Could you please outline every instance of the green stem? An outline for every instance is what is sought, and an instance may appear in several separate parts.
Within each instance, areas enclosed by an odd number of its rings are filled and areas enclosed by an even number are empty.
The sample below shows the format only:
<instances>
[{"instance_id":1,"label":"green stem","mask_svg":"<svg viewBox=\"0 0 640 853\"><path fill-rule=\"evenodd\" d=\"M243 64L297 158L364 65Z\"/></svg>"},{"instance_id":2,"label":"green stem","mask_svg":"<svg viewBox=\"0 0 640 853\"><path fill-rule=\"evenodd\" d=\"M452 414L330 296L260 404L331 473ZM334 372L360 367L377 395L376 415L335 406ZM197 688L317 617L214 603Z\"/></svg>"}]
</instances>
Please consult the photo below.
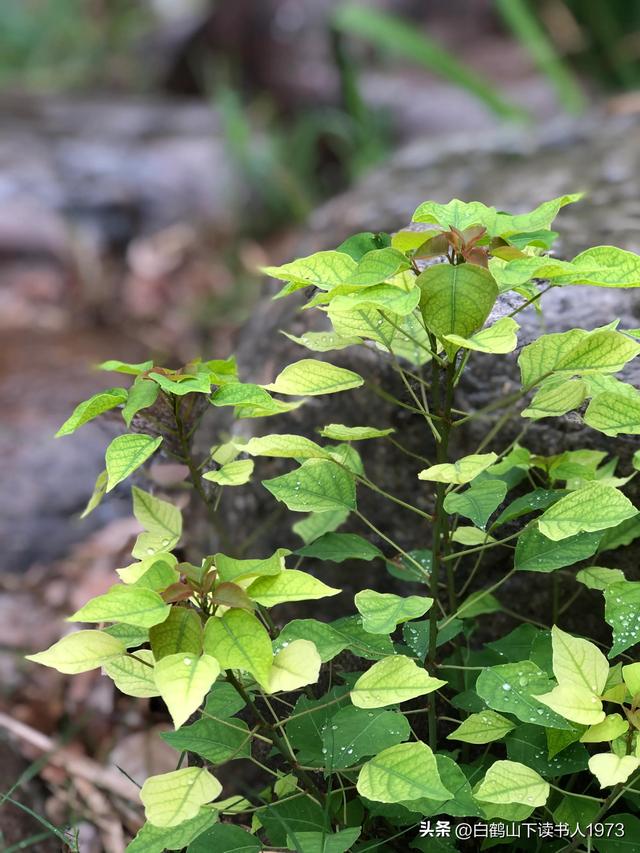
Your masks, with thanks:
<instances>
[{"instance_id":1,"label":"green stem","mask_svg":"<svg viewBox=\"0 0 640 853\"><path fill-rule=\"evenodd\" d=\"M450 431L455 371L455 361L449 362L444 370L440 369L434 360L432 385L434 400L434 405L441 415L440 436L436 449L436 464L443 464L447 462ZM447 515L444 509L444 503L446 496L446 484L439 482L436 486L436 499L432 537L432 560L430 584L430 594L434 601L438 601L439 589L440 571L449 541L449 528ZM432 606L429 618L429 643L426 662L433 668L436 663L436 656L438 625L438 610ZM429 743L433 750L437 745L437 721L435 700L433 696L429 702L428 719ZM454 580L452 572L447 572L447 587L451 612L457 610Z\"/></svg>"},{"instance_id":2,"label":"green stem","mask_svg":"<svg viewBox=\"0 0 640 853\"><path fill-rule=\"evenodd\" d=\"M257 722L268 731L274 747L278 750L306 787L308 793L312 795L324 807L325 797L307 771L301 768L295 756L281 735L275 730L275 726L268 721L259 709L251 696L237 679L231 670L226 670L226 678L250 709Z\"/></svg>"}]
</instances>

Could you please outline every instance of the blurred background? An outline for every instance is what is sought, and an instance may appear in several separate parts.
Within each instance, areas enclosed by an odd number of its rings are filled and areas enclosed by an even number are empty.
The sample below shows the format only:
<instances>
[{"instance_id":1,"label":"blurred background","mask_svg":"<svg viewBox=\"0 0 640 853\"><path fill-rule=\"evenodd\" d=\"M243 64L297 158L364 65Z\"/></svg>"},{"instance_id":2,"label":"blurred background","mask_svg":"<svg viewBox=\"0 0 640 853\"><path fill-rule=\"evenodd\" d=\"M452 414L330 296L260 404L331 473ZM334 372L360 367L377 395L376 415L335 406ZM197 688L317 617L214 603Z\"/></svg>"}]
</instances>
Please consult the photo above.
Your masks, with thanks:
<instances>
[{"instance_id":1,"label":"blurred background","mask_svg":"<svg viewBox=\"0 0 640 853\"><path fill-rule=\"evenodd\" d=\"M53 744L35 744L33 732L62 737L82 760L122 765L136 779L168 768L161 744L149 747L149 732L165 720L120 697L93 672L72 681L25 665L20 656L55 641L63 630L62 615L109 585L133 532L125 491L83 522L78 520L116 426L89 424L73 439L52 440L55 430L79 401L114 382L90 367L110 356L135 361L149 357L176 366L194 356L226 356L238 346L251 352L242 327L252 313L254 331L265 305L258 266L336 243L358 228L391 229L408 221L422 191L443 202L453 195L527 209L546 197L587 187L595 200L590 219L569 220L576 250L614 231L635 250L639 223L637 115L640 111L640 2L634 0L382 0L354 3L337 0L4 0L0 6L0 518L0 712L10 713L13 724L0 717L0 790L8 794L0 808L0 849L72 850L52 828L76 825L82 851L120 851L137 818L116 813L99 789L57 767L30 764ZM50 826L11 803L20 798Z\"/></svg>"}]
</instances>

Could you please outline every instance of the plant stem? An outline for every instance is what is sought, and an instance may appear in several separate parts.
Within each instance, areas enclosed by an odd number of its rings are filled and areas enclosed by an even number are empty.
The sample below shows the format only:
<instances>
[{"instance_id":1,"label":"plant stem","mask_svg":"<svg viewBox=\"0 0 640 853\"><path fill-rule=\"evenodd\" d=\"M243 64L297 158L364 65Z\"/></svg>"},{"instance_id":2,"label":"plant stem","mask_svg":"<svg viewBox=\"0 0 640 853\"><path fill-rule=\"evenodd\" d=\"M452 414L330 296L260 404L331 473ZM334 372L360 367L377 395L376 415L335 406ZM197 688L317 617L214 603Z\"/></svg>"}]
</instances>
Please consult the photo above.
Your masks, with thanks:
<instances>
[{"instance_id":1,"label":"plant stem","mask_svg":"<svg viewBox=\"0 0 640 853\"><path fill-rule=\"evenodd\" d=\"M324 805L325 797L307 771L301 768L295 756L281 735L276 732L274 725L269 722L259 709L251 696L235 676L231 670L226 670L226 678L250 709L253 715L263 728L267 730L274 746L296 773L305 785L307 790L320 804Z\"/></svg>"},{"instance_id":2,"label":"plant stem","mask_svg":"<svg viewBox=\"0 0 640 853\"><path fill-rule=\"evenodd\" d=\"M441 416L440 437L436 449L436 464L442 464L447 462L455 372L455 360L449 362L444 370L438 367L437 363L433 361L433 384L434 406ZM444 503L446 495L446 484L438 483L436 487L436 499L432 537L432 562L430 584L430 595L436 602L438 598L441 565L448 546L449 528L447 516L444 510ZM438 610L432 606L429 618L429 642L427 661L430 666L435 667L438 626ZM429 743L433 750L437 745L437 723L435 699L432 697L429 704L428 717ZM447 585L450 610L454 613L457 608L453 572L447 572Z\"/></svg>"}]
</instances>

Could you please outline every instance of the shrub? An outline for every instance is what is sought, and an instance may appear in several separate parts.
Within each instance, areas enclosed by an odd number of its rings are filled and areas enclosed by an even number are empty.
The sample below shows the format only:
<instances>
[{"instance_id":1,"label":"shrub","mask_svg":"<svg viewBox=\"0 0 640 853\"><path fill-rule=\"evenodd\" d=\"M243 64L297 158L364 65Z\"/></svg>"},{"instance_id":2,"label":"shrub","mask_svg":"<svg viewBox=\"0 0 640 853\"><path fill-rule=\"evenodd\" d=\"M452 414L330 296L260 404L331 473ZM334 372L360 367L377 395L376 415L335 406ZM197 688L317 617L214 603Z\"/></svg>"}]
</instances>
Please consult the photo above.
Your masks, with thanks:
<instances>
[{"instance_id":1,"label":"shrub","mask_svg":"<svg viewBox=\"0 0 640 853\"><path fill-rule=\"evenodd\" d=\"M118 571L120 581L69 618L98 627L71 633L32 660L71 674L99 667L128 696L163 698L176 729L161 736L181 754L175 772L146 779L140 793L147 819L128 851L258 851L262 844L299 851L456 850L454 837L433 843L430 818L490 825L495 838L510 825L559 826L551 849L572 850L585 843L606 852L625 831L627 844L640 845L640 821L625 811L638 805L640 666L627 652L640 640L640 586L600 557L640 537L640 516L625 491L636 474L598 450L580 449L543 457L515 441L501 447L500 432L516 416L526 423L575 411L586 425L608 436L640 434L640 393L615 375L640 352L639 331L608 326L543 335L519 350L520 391L473 412L454 406L458 379L478 352L502 359L517 348L518 314L554 286L632 287L640 285L639 256L607 245L586 250L569 262L551 256L552 222L561 207L579 198L565 195L522 215L510 215L478 203L423 203L413 217L428 229L355 235L338 247L265 271L285 283L277 298L312 287L306 307L327 314L332 330L307 333L294 341L317 353L364 345L386 353L407 391L398 404L424 419L425 441L436 453L420 465L410 452L405 472L433 502L415 507L368 479L357 449L363 441L394 441L392 428L319 424L322 442L290 433L226 438L201 460L193 452L193 437L208 406L233 408L236 419L278 416L301 405L306 397L347 392L363 384L361 375L317 358L290 363L268 386L242 382L233 359L195 362L177 370L111 361L101 367L134 378L129 388L112 388L80 404L58 433L65 436L107 410L120 407L128 431L112 440L87 511L159 452L188 465L190 485L209 511L223 551L190 564L173 555L183 536L181 512L172 503L133 486L133 512L144 529L133 546L134 563ZM575 600L555 601L548 628L525 620L506 635L481 645L473 638L478 619L503 609L496 593L516 573L530 572L532 586L545 574L574 567L576 589L601 590L611 647L563 631L557 623ZM282 548L269 555L241 555L215 515L220 494L252 480L255 456L289 459L293 470L262 483L291 512L307 514L294 525L304 544L295 554ZM363 588L355 595L355 614L330 621L306 618L279 624L278 605L333 596L339 592L299 566L307 558L333 562L384 560L391 574L420 584L418 595ZM363 532L373 526L357 506L356 491L370 490L393 511L418 514L432 543L430 549L405 551L381 529L371 538L337 530L350 516ZM247 799L244 790L223 792L214 769L231 760L252 761L263 773L263 790ZM450 437L470 419L487 419L484 438L472 454L456 459L449 452ZM485 324L509 290L520 296L520 306ZM487 556L511 563L503 574L483 583ZM536 850L541 838L519 843Z\"/></svg>"}]
</instances>

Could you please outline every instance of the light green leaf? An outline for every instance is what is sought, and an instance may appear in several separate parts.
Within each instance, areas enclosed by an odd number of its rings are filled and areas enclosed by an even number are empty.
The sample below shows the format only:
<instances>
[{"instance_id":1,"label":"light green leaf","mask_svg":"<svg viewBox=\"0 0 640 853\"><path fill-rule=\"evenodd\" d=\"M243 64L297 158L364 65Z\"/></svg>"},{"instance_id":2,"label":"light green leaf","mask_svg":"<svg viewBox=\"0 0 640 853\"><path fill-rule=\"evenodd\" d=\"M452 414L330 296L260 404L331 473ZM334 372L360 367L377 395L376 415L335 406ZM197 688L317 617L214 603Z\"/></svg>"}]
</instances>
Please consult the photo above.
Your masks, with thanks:
<instances>
[{"instance_id":1,"label":"light green leaf","mask_svg":"<svg viewBox=\"0 0 640 853\"><path fill-rule=\"evenodd\" d=\"M196 393L209 394L211 389L212 380L208 370L202 366L195 375L191 374L174 373L172 370L166 373L154 372L150 372L149 376L167 393L178 396L184 396L191 393Z\"/></svg>"},{"instance_id":2,"label":"light green leaf","mask_svg":"<svg viewBox=\"0 0 640 853\"><path fill-rule=\"evenodd\" d=\"M474 527L458 525L451 537L451 540L466 547L473 547L496 541L493 537L483 530Z\"/></svg>"},{"instance_id":3,"label":"light green leaf","mask_svg":"<svg viewBox=\"0 0 640 853\"><path fill-rule=\"evenodd\" d=\"M89 515L101 502L106 492L107 482L107 472L105 468L97 477L92 494L83 511L79 518L83 519Z\"/></svg>"},{"instance_id":4,"label":"light green leaf","mask_svg":"<svg viewBox=\"0 0 640 853\"><path fill-rule=\"evenodd\" d=\"M593 743L607 741L612 741L626 733L629 729L629 722L622 718L621 714L611 714L606 716L602 722L591 726L584 732L580 738L580 742L585 743Z\"/></svg>"},{"instance_id":5,"label":"light green leaf","mask_svg":"<svg viewBox=\"0 0 640 853\"><path fill-rule=\"evenodd\" d=\"M620 434L640 434L640 392L631 398L627 395L606 392L594 396L584 414L584 422L593 428L609 436L616 436Z\"/></svg>"},{"instance_id":6,"label":"light green leaf","mask_svg":"<svg viewBox=\"0 0 640 853\"><path fill-rule=\"evenodd\" d=\"M357 790L362 797L379 802L392 803L418 799L422 797L448 800L452 795L441 782L434 754L428 746L420 741L395 745L383 750L361 767L357 782Z\"/></svg>"},{"instance_id":7,"label":"light green leaf","mask_svg":"<svg viewBox=\"0 0 640 853\"><path fill-rule=\"evenodd\" d=\"M183 726L178 731L168 732L163 732L161 736L163 740L177 750L193 752L215 765L235 759L251 757L251 737L248 726L243 720L235 718L227 719L225 714L225 719L217 720L210 717L203 717L191 725Z\"/></svg>"},{"instance_id":8,"label":"light green leaf","mask_svg":"<svg viewBox=\"0 0 640 853\"><path fill-rule=\"evenodd\" d=\"M640 257L635 253L611 246L597 246L586 250L575 257L571 264L578 272L572 276L572 281L567 283L579 284L584 283L606 287L633 287L640 286ZM580 275L580 270L584 270L584 279Z\"/></svg>"},{"instance_id":9,"label":"light green leaf","mask_svg":"<svg viewBox=\"0 0 640 853\"><path fill-rule=\"evenodd\" d=\"M605 600L605 620L613 628L613 643L609 657L614 657L640 641L640 582L621 581L609 584L603 592Z\"/></svg>"},{"instance_id":10,"label":"light green leaf","mask_svg":"<svg viewBox=\"0 0 640 853\"><path fill-rule=\"evenodd\" d=\"M389 593L380 593L370 589L366 589L356 594L354 600L357 609L363 617L362 622L365 631L375 634L388 634L395 630L397 624L421 617L430 609L434 599L417 595L401 596Z\"/></svg>"},{"instance_id":11,"label":"light green leaf","mask_svg":"<svg viewBox=\"0 0 640 853\"><path fill-rule=\"evenodd\" d=\"M540 383L544 378L552 373L568 375L574 374L581 375L597 373L617 373L640 352L640 343L608 326L588 332L580 329L575 329L562 333L544 335L523 349L518 359L523 387L530 388Z\"/></svg>"},{"instance_id":12,"label":"light green leaf","mask_svg":"<svg viewBox=\"0 0 640 853\"><path fill-rule=\"evenodd\" d=\"M164 827L176 826L195 817L199 813L201 806L217 798L222 791L222 787L216 778L205 769L197 767L191 767L147 778L140 792L140 798L145 808L146 819L155 826Z\"/></svg>"},{"instance_id":13,"label":"light green leaf","mask_svg":"<svg viewBox=\"0 0 640 853\"><path fill-rule=\"evenodd\" d=\"M589 588L601 591L605 590L609 584L626 580L622 570L591 566L577 572L575 579Z\"/></svg>"},{"instance_id":14,"label":"light green leaf","mask_svg":"<svg viewBox=\"0 0 640 853\"><path fill-rule=\"evenodd\" d=\"M218 818L218 812L204 806L195 817L174 827L161 828L146 822L126 848L126 853L165 853L165 851L181 851L195 839L201 837L203 832L214 824Z\"/></svg>"},{"instance_id":15,"label":"light green leaf","mask_svg":"<svg viewBox=\"0 0 640 853\"><path fill-rule=\"evenodd\" d=\"M505 498L507 490L507 485L503 480L495 479L486 479L472 484L465 492L457 492L447 495L444 502L444 510L450 514L458 514L471 520L476 526L484 529L489 518Z\"/></svg>"},{"instance_id":16,"label":"light green leaf","mask_svg":"<svg viewBox=\"0 0 640 853\"><path fill-rule=\"evenodd\" d=\"M160 562L168 564L172 568L177 567L177 558L170 552L160 551L152 554L145 555L137 562L133 563L126 567L117 569L116 572L124 583L129 584L136 584L149 570L155 563Z\"/></svg>"},{"instance_id":17,"label":"light green leaf","mask_svg":"<svg viewBox=\"0 0 640 853\"><path fill-rule=\"evenodd\" d=\"M488 270L473 264L463 264L455 266L448 264L439 264L428 268L416 279L422 292L420 307L426 325L440 340L445 341L445 349L450 353L457 349L456 344L446 342L446 336L454 335L467 339L483 326L494 304L498 294L497 284Z\"/></svg>"},{"instance_id":18,"label":"light green leaf","mask_svg":"<svg viewBox=\"0 0 640 853\"><path fill-rule=\"evenodd\" d=\"M334 630L331 625L314 619L303 619L290 621L282 630L273 644L275 654L297 639L306 639L311 641L316 648L322 662L325 663L331 660L349 645L349 640Z\"/></svg>"},{"instance_id":19,"label":"light green leaf","mask_svg":"<svg viewBox=\"0 0 640 853\"><path fill-rule=\"evenodd\" d=\"M322 736L327 768L331 770L343 769L357 764L362 757L370 755L410 739L411 731L407 718L396 711L384 710L366 710L354 707L346 707L333 714L324 729Z\"/></svg>"},{"instance_id":20,"label":"light green leaf","mask_svg":"<svg viewBox=\"0 0 640 853\"><path fill-rule=\"evenodd\" d=\"M382 635L373 635L363 629L361 617L352 616L341 618L329 623L331 627L346 643L346 648L350 649L356 656L369 660L378 660L394 654L394 647L389 637Z\"/></svg>"},{"instance_id":21,"label":"light green leaf","mask_svg":"<svg viewBox=\"0 0 640 853\"><path fill-rule=\"evenodd\" d=\"M584 196L583 192L564 195L542 203L531 212L522 214L516 214L498 213L496 220L496 232L498 236L502 236L520 232L528 232L549 229L562 207L577 202Z\"/></svg>"},{"instance_id":22,"label":"light green leaf","mask_svg":"<svg viewBox=\"0 0 640 853\"><path fill-rule=\"evenodd\" d=\"M464 619L474 618L483 614L499 612L502 608L502 606L496 597L486 590L478 590L467 597L465 601L461 604L457 612L458 617Z\"/></svg>"},{"instance_id":23,"label":"light green leaf","mask_svg":"<svg viewBox=\"0 0 640 853\"><path fill-rule=\"evenodd\" d=\"M608 787L624 783L640 766L640 758L630 755L619 756L612 753L602 753L591 756L589 760L589 769L597 778L602 788Z\"/></svg>"},{"instance_id":24,"label":"light green leaf","mask_svg":"<svg viewBox=\"0 0 640 853\"><path fill-rule=\"evenodd\" d=\"M349 337L343 337L331 331L321 332L313 332L309 331L304 333L298 337L286 332L282 332L285 336L294 342L314 352L325 352L341 350L351 346L362 344L362 340L358 337L353 336Z\"/></svg>"},{"instance_id":25,"label":"light green leaf","mask_svg":"<svg viewBox=\"0 0 640 853\"><path fill-rule=\"evenodd\" d=\"M136 627L149 628L164 621L167 617L171 608L164 601L158 593L150 589L130 585L116 584L110 588L108 592L92 599L75 613L66 620L72 622L122 622Z\"/></svg>"},{"instance_id":26,"label":"light green leaf","mask_svg":"<svg viewBox=\"0 0 640 853\"><path fill-rule=\"evenodd\" d=\"M57 431L56 438L74 433L78 428L101 414L122 404L127 400L127 391L122 388L112 388L94 395L89 399L80 403L75 409L72 414Z\"/></svg>"},{"instance_id":27,"label":"light green leaf","mask_svg":"<svg viewBox=\"0 0 640 853\"><path fill-rule=\"evenodd\" d=\"M219 553L214 556L215 565L221 581L236 582L254 577L273 576L278 574L285 569L285 558L290 552L286 549L280 548L267 558L237 559Z\"/></svg>"},{"instance_id":28,"label":"light green leaf","mask_svg":"<svg viewBox=\"0 0 640 853\"><path fill-rule=\"evenodd\" d=\"M344 523L349 515L349 510L343 507L342 508L326 512L312 512L301 520L292 525L292 529L302 540L306 545L315 541L326 533L333 532Z\"/></svg>"},{"instance_id":29,"label":"light green leaf","mask_svg":"<svg viewBox=\"0 0 640 853\"><path fill-rule=\"evenodd\" d=\"M341 368L329 363L312 359L303 359L285 367L272 383L264 386L268 390L285 395L306 396L315 396L340 392L361 386L364 381L360 376L352 371Z\"/></svg>"},{"instance_id":30,"label":"light green leaf","mask_svg":"<svg viewBox=\"0 0 640 853\"><path fill-rule=\"evenodd\" d=\"M462 458L453 463L437 464L421 471L418 475L418 479L444 483L459 484L468 483L493 464L498 458L496 454L492 452L484 454L473 454Z\"/></svg>"},{"instance_id":31,"label":"light green leaf","mask_svg":"<svg viewBox=\"0 0 640 853\"><path fill-rule=\"evenodd\" d=\"M432 223L441 226L444 230L452 227L463 230L473 225L480 225L485 227L489 234L493 234L496 226L497 212L496 207L489 207L480 202L465 202L458 199L453 199L446 204L442 204L432 201L426 201L419 205L411 220L415 222ZM428 236L423 233L423 241Z\"/></svg>"},{"instance_id":32,"label":"light green leaf","mask_svg":"<svg viewBox=\"0 0 640 853\"><path fill-rule=\"evenodd\" d=\"M586 689L595 695L600 695L604 690L609 672L609 665L606 658L594 644L586 640L574 637L553 625L551 630L553 657L553 671L558 683L564 686Z\"/></svg>"},{"instance_id":33,"label":"light green leaf","mask_svg":"<svg viewBox=\"0 0 640 853\"><path fill-rule=\"evenodd\" d=\"M447 740L457 740L474 744L485 744L502 738L510 731L515 728L515 724L501 715L491 710L472 714L466 719L452 732L447 736Z\"/></svg>"},{"instance_id":34,"label":"light green leaf","mask_svg":"<svg viewBox=\"0 0 640 853\"><path fill-rule=\"evenodd\" d=\"M382 282L409 268L410 264L405 254L390 246L369 250L359 260L356 270L345 279L344 284L356 285L363 288Z\"/></svg>"},{"instance_id":35,"label":"light green leaf","mask_svg":"<svg viewBox=\"0 0 640 853\"><path fill-rule=\"evenodd\" d=\"M200 618L196 611L188 607L174 605L167 618L161 623L152 627L149 631L149 638L154 657L158 661L168 656L180 653L192 656L199 656L202 650L202 626Z\"/></svg>"},{"instance_id":36,"label":"light green leaf","mask_svg":"<svg viewBox=\"0 0 640 853\"><path fill-rule=\"evenodd\" d=\"M258 418L276 415L291 411L301 406L304 401L286 402L274 399L265 389L259 386L237 382L233 382L224 385L217 389L210 398L210 402L216 407L235 406L235 418Z\"/></svg>"},{"instance_id":37,"label":"light green leaf","mask_svg":"<svg viewBox=\"0 0 640 853\"><path fill-rule=\"evenodd\" d=\"M292 511L305 512L326 512L338 509L352 510L356 508L355 481L350 473L332 461L311 459L305 462L297 469L285 475L263 481L264 487Z\"/></svg>"},{"instance_id":38,"label":"light green leaf","mask_svg":"<svg viewBox=\"0 0 640 853\"><path fill-rule=\"evenodd\" d=\"M420 289L415 286L408 290L394 284L379 284L369 287L355 289L338 287L328 297L338 312L358 310L362 307L369 307L381 311L390 312L399 317L404 317L413 312L420 301Z\"/></svg>"},{"instance_id":39,"label":"light green leaf","mask_svg":"<svg viewBox=\"0 0 640 853\"><path fill-rule=\"evenodd\" d=\"M110 491L143 464L155 451L163 441L161 435L155 438L149 435L128 433L117 437L109 445L105 454L105 460L108 479L106 491Z\"/></svg>"},{"instance_id":40,"label":"light green leaf","mask_svg":"<svg viewBox=\"0 0 640 853\"><path fill-rule=\"evenodd\" d=\"M267 685L273 657L271 643L268 633L256 617L244 610L233 609L228 611L221 617L211 617L206 623L203 642L204 652L218 659L221 669L238 669L251 673L261 685Z\"/></svg>"},{"instance_id":41,"label":"light green leaf","mask_svg":"<svg viewBox=\"0 0 640 853\"><path fill-rule=\"evenodd\" d=\"M328 451L304 436L284 434L279 435L273 434L267 436L251 438L241 450L252 456L259 456L296 459L329 458Z\"/></svg>"},{"instance_id":42,"label":"light green leaf","mask_svg":"<svg viewBox=\"0 0 640 853\"><path fill-rule=\"evenodd\" d=\"M547 693L534 695L536 699L566 719L580 724L593 725L600 723L605 717L600 699L590 690L571 684L560 684Z\"/></svg>"},{"instance_id":43,"label":"light green leaf","mask_svg":"<svg viewBox=\"0 0 640 853\"><path fill-rule=\"evenodd\" d=\"M356 559L369 561L376 558L384 556L378 548L359 535L350 533L343 533L327 532L296 552L300 556L309 557L339 563L347 560Z\"/></svg>"},{"instance_id":44,"label":"light green leaf","mask_svg":"<svg viewBox=\"0 0 640 853\"><path fill-rule=\"evenodd\" d=\"M530 768L518 762L508 761L495 761L487 772L481 784L475 793L478 799L491 803L504 804L509 804L513 803L536 807L544 806L550 794L550 786L540 775Z\"/></svg>"},{"instance_id":45,"label":"light green leaf","mask_svg":"<svg viewBox=\"0 0 640 853\"><path fill-rule=\"evenodd\" d=\"M107 634L120 640L125 646L125 648L129 649L141 646L149 640L148 629L144 629L122 623L117 623L101 629Z\"/></svg>"},{"instance_id":46,"label":"light green leaf","mask_svg":"<svg viewBox=\"0 0 640 853\"><path fill-rule=\"evenodd\" d=\"M536 527L529 527L523 531L517 542L515 556L515 566L517 570L524 571L549 572L559 568L572 565L595 554L598 548L602 536L602 532L588 533L582 533L557 541L552 540L543 535Z\"/></svg>"},{"instance_id":47,"label":"light green leaf","mask_svg":"<svg viewBox=\"0 0 640 853\"><path fill-rule=\"evenodd\" d=\"M217 470L208 472L203 475L203 479L217 484L221 486L238 486L246 484L251 478L254 468L254 462L251 460L235 460L223 465Z\"/></svg>"},{"instance_id":48,"label":"light green leaf","mask_svg":"<svg viewBox=\"0 0 640 853\"><path fill-rule=\"evenodd\" d=\"M160 389L159 385L154 381L144 377L138 377L129 390L127 400L122 412L123 418L128 428L137 413L153 405L157 399Z\"/></svg>"},{"instance_id":49,"label":"light green leaf","mask_svg":"<svg viewBox=\"0 0 640 853\"><path fill-rule=\"evenodd\" d=\"M265 686L268 693L271 694L282 691L289 691L296 690L307 685L316 683L319 677L321 662L320 656L313 642L306 639L297 639L285 646L274 656L272 666Z\"/></svg>"},{"instance_id":50,"label":"light green leaf","mask_svg":"<svg viewBox=\"0 0 640 853\"><path fill-rule=\"evenodd\" d=\"M43 652L26 656L26 659L55 669L63 674L77 674L97 668L118 657L125 651L125 642L102 631L94 630L82 630L67 635Z\"/></svg>"},{"instance_id":51,"label":"light green leaf","mask_svg":"<svg viewBox=\"0 0 640 853\"><path fill-rule=\"evenodd\" d=\"M135 583L135 586L147 588L155 591L161 593L173 584L178 582L180 578L180 573L168 562L157 560L142 575Z\"/></svg>"},{"instance_id":52,"label":"light green leaf","mask_svg":"<svg viewBox=\"0 0 640 853\"><path fill-rule=\"evenodd\" d=\"M484 353L503 354L512 352L517 347L517 332L519 325L513 318L504 317L489 327L482 329L469 337L464 337L454 334L446 335L444 339L455 346Z\"/></svg>"},{"instance_id":53,"label":"light green leaf","mask_svg":"<svg viewBox=\"0 0 640 853\"><path fill-rule=\"evenodd\" d=\"M144 649L140 649L132 654L124 654L107 662L103 666L105 672L114 682L119 691L127 695L141 698L159 696L160 694L154 679L154 657L151 651Z\"/></svg>"},{"instance_id":54,"label":"light green leaf","mask_svg":"<svg viewBox=\"0 0 640 853\"><path fill-rule=\"evenodd\" d=\"M586 482L582 488L563 497L544 512L538 522L540 532L549 539L556 541L562 540L581 532L594 532L612 527L635 515L637 511L629 499L614 487L596 482Z\"/></svg>"},{"instance_id":55,"label":"light green leaf","mask_svg":"<svg viewBox=\"0 0 640 853\"><path fill-rule=\"evenodd\" d=\"M320 430L320 435L329 439L343 442L356 441L384 437L396 431L393 428L379 429L367 426L361 426L351 427L340 424L329 424Z\"/></svg>"},{"instance_id":56,"label":"light green leaf","mask_svg":"<svg viewBox=\"0 0 640 853\"><path fill-rule=\"evenodd\" d=\"M305 258L298 259L284 265L263 267L261 271L265 274L274 278L299 284L304 286L313 285L324 290L328 290L332 287L345 281L356 271L358 264L348 254L338 251L331 250L318 252Z\"/></svg>"},{"instance_id":57,"label":"light green leaf","mask_svg":"<svg viewBox=\"0 0 640 853\"><path fill-rule=\"evenodd\" d=\"M150 537L146 537L145 542L147 549L157 543L157 551L169 551L178 543L182 534L182 516L180 510L174 504L151 495L137 487L132 486L133 509L134 515L143 527L151 534L153 539L153 544Z\"/></svg>"},{"instance_id":58,"label":"light green leaf","mask_svg":"<svg viewBox=\"0 0 640 853\"><path fill-rule=\"evenodd\" d=\"M551 689L553 685L547 675L536 664L529 660L486 667L480 674L476 683L476 692L491 709L512 714L524 722L549 728L570 729L574 728L560 715L539 703L537 694L542 694Z\"/></svg>"},{"instance_id":59,"label":"light green leaf","mask_svg":"<svg viewBox=\"0 0 640 853\"><path fill-rule=\"evenodd\" d=\"M378 661L357 680L350 694L352 702L358 708L377 708L403 702L433 692L448 683L431 676L410 658L400 655L394 655Z\"/></svg>"},{"instance_id":60,"label":"light green leaf","mask_svg":"<svg viewBox=\"0 0 640 853\"><path fill-rule=\"evenodd\" d=\"M503 263L495 258L490 261L490 269L498 284L501 292L517 288L528 282L533 278L551 280L556 280L561 277L571 276L574 272L574 268L571 263L544 255L519 258Z\"/></svg>"},{"instance_id":61,"label":"light green leaf","mask_svg":"<svg viewBox=\"0 0 640 853\"><path fill-rule=\"evenodd\" d=\"M156 663L154 674L155 681L160 694L166 704L176 729L180 727L199 706L220 673L220 666L217 660L206 653L198 657L183 653L179 653L165 656Z\"/></svg>"},{"instance_id":62,"label":"light green leaf","mask_svg":"<svg viewBox=\"0 0 640 853\"><path fill-rule=\"evenodd\" d=\"M287 569L274 576L259 577L247 588L247 592L251 599L262 605L269 607L288 602L319 599L340 594L340 589L330 587L306 572L292 569Z\"/></svg>"},{"instance_id":63,"label":"light green leaf","mask_svg":"<svg viewBox=\"0 0 640 853\"><path fill-rule=\"evenodd\" d=\"M546 417L557 417L579 407L587 397L587 385L582 379L570 379L553 377L545 382L535 394L528 407L521 412L521 416L533 419L540 419Z\"/></svg>"},{"instance_id":64,"label":"light green leaf","mask_svg":"<svg viewBox=\"0 0 640 853\"><path fill-rule=\"evenodd\" d=\"M147 371L153 367L153 361L149 360L141 363L128 363L112 359L97 365L98 370L110 372L116 372L136 376L143 372Z\"/></svg>"},{"instance_id":65,"label":"light green leaf","mask_svg":"<svg viewBox=\"0 0 640 853\"><path fill-rule=\"evenodd\" d=\"M622 671L623 679L632 698L640 695L640 662L638 662L622 666Z\"/></svg>"}]
</instances>

